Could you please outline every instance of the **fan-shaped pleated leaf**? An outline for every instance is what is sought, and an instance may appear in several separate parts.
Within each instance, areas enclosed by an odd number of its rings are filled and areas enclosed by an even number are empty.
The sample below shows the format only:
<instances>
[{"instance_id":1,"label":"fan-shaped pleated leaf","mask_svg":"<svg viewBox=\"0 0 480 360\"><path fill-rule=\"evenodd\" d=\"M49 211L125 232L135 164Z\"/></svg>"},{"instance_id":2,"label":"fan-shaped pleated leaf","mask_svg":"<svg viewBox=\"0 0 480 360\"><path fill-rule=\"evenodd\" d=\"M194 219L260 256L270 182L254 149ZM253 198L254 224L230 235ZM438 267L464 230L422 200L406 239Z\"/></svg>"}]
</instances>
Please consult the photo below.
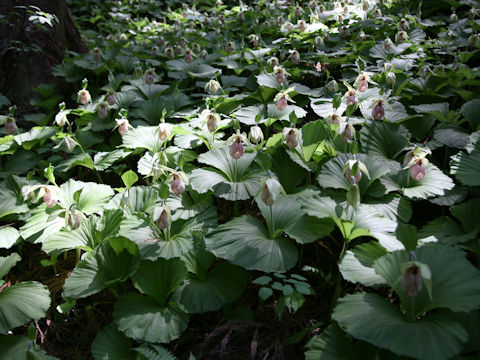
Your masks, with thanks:
<instances>
[{"instance_id":1,"label":"fan-shaped pleated leaf","mask_svg":"<svg viewBox=\"0 0 480 360\"><path fill-rule=\"evenodd\" d=\"M193 170L190 176L190 181L193 189L200 193L204 193L211 190L218 196L232 201L237 200L245 200L256 194L260 186L262 175L256 171L251 169L250 167L256 155L255 153L245 153L241 158L237 160L231 157L227 147L210 150L206 153L202 154L197 158L199 162L213 166L221 172L214 169L204 168Z\"/></svg>"},{"instance_id":2,"label":"fan-shaped pleated leaf","mask_svg":"<svg viewBox=\"0 0 480 360\"><path fill-rule=\"evenodd\" d=\"M4 248L8 249L12 247L12 246L16 244L20 237L20 232L16 229L15 228L10 226L5 226L7 227L1 227L0 230L0 248Z\"/></svg>"},{"instance_id":3,"label":"fan-shaped pleated leaf","mask_svg":"<svg viewBox=\"0 0 480 360\"><path fill-rule=\"evenodd\" d=\"M385 279L376 273L373 267L374 261L387 253L385 249L376 242L370 242L364 244L358 245L351 250L347 251L344 257L339 264L339 269L344 279L354 283L358 282L366 286L385 284Z\"/></svg>"},{"instance_id":4,"label":"fan-shaped pleated leaf","mask_svg":"<svg viewBox=\"0 0 480 360\"><path fill-rule=\"evenodd\" d=\"M179 306L174 303L169 303L164 306L160 305L154 298L136 293L128 293L118 298L113 312L117 328L131 338L137 341L145 341L155 343L167 343L179 337L188 326L189 316Z\"/></svg>"},{"instance_id":5,"label":"fan-shaped pleated leaf","mask_svg":"<svg viewBox=\"0 0 480 360\"><path fill-rule=\"evenodd\" d=\"M345 154L341 153L336 157L330 160L323 166L317 179L321 187L325 187L348 190L351 185L347 180L343 172L343 167L349 160L356 159L361 162L367 167L370 178L368 178L366 174L362 174L362 177L359 183L360 190L362 195L370 185L376 180L392 171L397 165L395 162L391 162L383 158L364 154Z\"/></svg>"},{"instance_id":6,"label":"fan-shaped pleated leaf","mask_svg":"<svg viewBox=\"0 0 480 360\"><path fill-rule=\"evenodd\" d=\"M476 186L480 185L480 169L478 165L480 162L480 146L477 142L474 149L470 154L463 152L459 152L457 155L453 156L450 164L451 168L451 174L454 174L456 177L462 184L470 186Z\"/></svg>"},{"instance_id":7,"label":"fan-shaped pleated leaf","mask_svg":"<svg viewBox=\"0 0 480 360\"><path fill-rule=\"evenodd\" d=\"M375 262L374 267L377 273L383 277L399 296L402 301L402 306L408 309L413 305L415 314L420 315L424 312L437 308L448 308L454 311L468 312L480 306L480 271L465 259L465 255L461 250L445 247L424 245L415 251L416 257L419 262L427 264L430 268L432 276L432 299L430 299L425 285L414 299L407 296L403 291L399 280L402 275L402 264L409 262L409 254L404 251L397 251L386 255Z\"/></svg>"},{"instance_id":8,"label":"fan-shaped pleated leaf","mask_svg":"<svg viewBox=\"0 0 480 360\"><path fill-rule=\"evenodd\" d=\"M235 301L242 293L246 285L247 279L247 272L243 268L227 263L219 263L206 273L204 277L198 277L194 274L190 274L185 282L177 291L175 295L175 299L184 306L189 313L200 313L219 310L223 305Z\"/></svg>"},{"instance_id":9,"label":"fan-shaped pleated leaf","mask_svg":"<svg viewBox=\"0 0 480 360\"><path fill-rule=\"evenodd\" d=\"M17 253L13 253L8 256L4 257L0 257L0 279L7 274L10 270L17 262L21 260L21 258Z\"/></svg>"},{"instance_id":10,"label":"fan-shaped pleated leaf","mask_svg":"<svg viewBox=\"0 0 480 360\"><path fill-rule=\"evenodd\" d=\"M30 281L28 282L23 282L4 288L0 292L0 333L3 334L17 327L25 324L31 320L38 320L45 316L51 302L50 293L47 287L39 282Z\"/></svg>"},{"instance_id":11,"label":"fan-shaped pleated leaf","mask_svg":"<svg viewBox=\"0 0 480 360\"><path fill-rule=\"evenodd\" d=\"M420 181L413 180L407 170L401 170L396 173L392 173L380 179L380 181L385 188L385 192L400 191L405 197L412 198L425 199L433 196L444 195L445 191L453 188L454 184L453 180L436 167L432 165L426 169L424 177Z\"/></svg>"},{"instance_id":12,"label":"fan-shaped pleated leaf","mask_svg":"<svg viewBox=\"0 0 480 360\"><path fill-rule=\"evenodd\" d=\"M165 238L165 234L161 233L155 233L150 224L144 219L134 215L129 216L123 220L120 229L120 235L124 236L136 243L139 249L142 259L154 260L160 257L168 259L180 256L190 251L193 247L193 234L195 231L208 232L208 230L216 225L217 214L215 207L210 207L197 216L187 220L179 219L175 220L172 224L170 230L169 239Z\"/></svg>"},{"instance_id":13,"label":"fan-shaped pleated leaf","mask_svg":"<svg viewBox=\"0 0 480 360\"><path fill-rule=\"evenodd\" d=\"M92 344L91 352L95 360L109 360L107 359L129 360L132 358L131 349L131 340L118 330L113 323L111 323L102 329L97 335Z\"/></svg>"},{"instance_id":14,"label":"fan-shaped pleated leaf","mask_svg":"<svg viewBox=\"0 0 480 360\"><path fill-rule=\"evenodd\" d=\"M383 157L387 159L395 160L401 152L409 143L410 133L401 125L391 124L383 122L371 121L363 126L360 132L360 140L362 147L362 151L369 155L373 155Z\"/></svg>"},{"instance_id":15,"label":"fan-shaped pleated leaf","mask_svg":"<svg viewBox=\"0 0 480 360\"><path fill-rule=\"evenodd\" d=\"M147 149L153 152L157 152L160 151L163 144L163 142L158 136L156 132L157 128L156 126L140 126L130 130L126 134L122 136L123 144L124 147L134 149L140 148L141 149Z\"/></svg>"},{"instance_id":16,"label":"fan-shaped pleated leaf","mask_svg":"<svg viewBox=\"0 0 480 360\"><path fill-rule=\"evenodd\" d=\"M291 268L296 264L297 258L297 250L292 241L287 238L280 236L271 237L268 231L260 221L250 216L241 216L221 225L214 231L210 233L205 239L207 250L219 257L250 270L258 270L268 272L284 272Z\"/></svg>"},{"instance_id":17,"label":"fan-shaped pleated leaf","mask_svg":"<svg viewBox=\"0 0 480 360\"><path fill-rule=\"evenodd\" d=\"M332 316L345 331L357 339L366 341L376 346L390 350L397 354L420 359L445 360L451 358L460 352L463 344L468 340L468 333L461 325L450 317L440 314L429 314L414 322L407 322L402 312L397 307L378 295L374 294L357 293L352 295L348 295L338 301Z\"/></svg>"}]
</instances>

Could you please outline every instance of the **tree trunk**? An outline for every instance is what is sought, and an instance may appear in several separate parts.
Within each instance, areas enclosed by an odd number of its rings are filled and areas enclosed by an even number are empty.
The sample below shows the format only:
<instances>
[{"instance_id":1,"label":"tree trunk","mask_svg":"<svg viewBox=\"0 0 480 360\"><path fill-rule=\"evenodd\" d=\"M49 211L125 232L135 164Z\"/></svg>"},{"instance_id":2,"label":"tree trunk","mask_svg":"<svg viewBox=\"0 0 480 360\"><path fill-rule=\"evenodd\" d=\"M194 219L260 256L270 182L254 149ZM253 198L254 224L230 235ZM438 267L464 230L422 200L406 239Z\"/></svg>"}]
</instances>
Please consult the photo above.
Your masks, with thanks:
<instances>
[{"instance_id":1,"label":"tree trunk","mask_svg":"<svg viewBox=\"0 0 480 360\"><path fill-rule=\"evenodd\" d=\"M65 0L0 0L0 92L8 98L12 103L17 105L19 116L33 110L29 103L34 95L33 89L42 83L53 83L60 87L59 83L51 73L51 67L62 62L66 49L81 53L88 52L81 38ZM35 9L28 6L36 6L43 12L54 15L58 18L58 23L53 23L53 27L47 24L39 25L38 21L29 19Z\"/></svg>"}]
</instances>

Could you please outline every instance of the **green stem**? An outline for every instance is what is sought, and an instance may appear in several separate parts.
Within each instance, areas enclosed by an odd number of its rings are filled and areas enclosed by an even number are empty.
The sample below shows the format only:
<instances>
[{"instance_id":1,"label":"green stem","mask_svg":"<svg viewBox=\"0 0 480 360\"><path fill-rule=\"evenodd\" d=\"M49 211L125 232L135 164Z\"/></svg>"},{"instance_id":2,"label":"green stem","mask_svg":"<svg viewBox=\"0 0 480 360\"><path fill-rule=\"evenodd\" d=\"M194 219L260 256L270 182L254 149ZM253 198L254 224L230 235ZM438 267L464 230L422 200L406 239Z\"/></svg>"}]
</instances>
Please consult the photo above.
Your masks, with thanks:
<instances>
[{"instance_id":1,"label":"green stem","mask_svg":"<svg viewBox=\"0 0 480 360\"><path fill-rule=\"evenodd\" d=\"M81 250L82 249L78 248L76 250L76 263L77 265L80 261Z\"/></svg>"}]
</instances>

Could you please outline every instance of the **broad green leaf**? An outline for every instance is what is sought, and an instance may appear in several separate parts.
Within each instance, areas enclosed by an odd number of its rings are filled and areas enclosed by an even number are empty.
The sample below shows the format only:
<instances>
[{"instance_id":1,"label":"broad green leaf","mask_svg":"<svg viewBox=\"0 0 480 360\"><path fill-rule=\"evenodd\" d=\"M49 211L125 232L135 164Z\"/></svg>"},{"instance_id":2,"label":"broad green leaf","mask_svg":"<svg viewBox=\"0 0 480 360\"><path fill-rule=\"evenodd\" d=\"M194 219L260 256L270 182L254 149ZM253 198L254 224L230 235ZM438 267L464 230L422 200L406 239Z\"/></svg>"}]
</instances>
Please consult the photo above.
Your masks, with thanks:
<instances>
[{"instance_id":1,"label":"broad green leaf","mask_svg":"<svg viewBox=\"0 0 480 360\"><path fill-rule=\"evenodd\" d=\"M134 171L130 170L129 170L123 174L121 176L124 183L127 188L128 189L129 189L138 181L138 177Z\"/></svg>"},{"instance_id":2,"label":"broad green leaf","mask_svg":"<svg viewBox=\"0 0 480 360\"><path fill-rule=\"evenodd\" d=\"M194 191L188 191L188 196L180 196L173 194L167 199L166 204L169 206L173 213L172 218L173 221L180 219L186 220L200 214L207 209L212 205L212 196L208 194L199 194Z\"/></svg>"},{"instance_id":3,"label":"broad green leaf","mask_svg":"<svg viewBox=\"0 0 480 360\"><path fill-rule=\"evenodd\" d=\"M122 237L113 237L115 238L110 238L98 247L95 255L98 267L104 279L105 285L108 286L115 283L124 281L136 272L140 264L140 256L136 244Z\"/></svg>"},{"instance_id":4,"label":"broad green leaf","mask_svg":"<svg viewBox=\"0 0 480 360\"><path fill-rule=\"evenodd\" d=\"M142 259L154 260L160 257L168 259L178 257L190 251L193 247L193 233L199 231L205 233L216 225L217 215L215 207L210 207L194 218L186 220L178 219L173 222L170 229L170 233L167 238L164 233L156 233L147 221L134 215L130 216L123 220L120 229L120 235L124 236L136 243L139 249Z\"/></svg>"},{"instance_id":5,"label":"broad green leaf","mask_svg":"<svg viewBox=\"0 0 480 360\"><path fill-rule=\"evenodd\" d=\"M450 173L455 175L456 178L463 184L469 186L476 186L480 185L480 170L478 165L480 162L480 146L477 142L473 151L469 154L462 151L455 155L451 157L450 165L451 169Z\"/></svg>"},{"instance_id":6,"label":"broad green leaf","mask_svg":"<svg viewBox=\"0 0 480 360\"><path fill-rule=\"evenodd\" d=\"M113 196L114 192L110 186L101 184L91 183L85 183L78 199L78 205L77 209L81 211L87 215L100 212L104 210L104 207Z\"/></svg>"},{"instance_id":7,"label":"broad green leaf","mask_svg":"<svg viewBox=\"0 0 480 360\"><path fill-rule=\"evenodd\" d=\"M0 335L0 347L2 350L1 359L10 360L20 360L29 359L36 360L57 360L58 358L51 356L47 355L45 351L38 345L33 342L30 338L26 336L16 335Z\"/></svg>"},{"instance_id":8,"label":"broad green leaf","mask_svg":"<svg viewBox=\"0 0 480 360\"><path fill-rule=\"evenodd\" d=\"M0 227L0 248L4 248L8 249L12 247L12 246L16 244L20 237L20 232L16 229L15 228L10 226L5 226L7 227Z\"/></svg>"},{"instance_id":9,"label":"broad green leaf","mask_svg":"<svg viewBox=\"0 0 480 360\"><path fill-rule=\"evenodd\" d=\"M219 263L214 268L207 272L204 278L200 278L190 273L184 284L176 290L175 297L176 301L184 306L189 313L200 313L219 310L224 305L232 302L239 298L245 288L247 280L247 273L243 268L227 263Z\"/></svg>"},{"instance_id":10,"label":"broad green leaf","mask_svg":"<svg viewBox=\"0 0 480 360\"><path fill-rule=\"evenodd\" d=\"M39 282L30 281L28 282L21 282L5 288L0 293L0 333L3 334L17 327L25 324L31 320L39 320L45 316L51 302L50 293L47 287Z\"/></svg>"},{"instance_id":11,"label":"broad green leaf","mask_svg":"<svg viewBox=\"0 0 480 360\"><path fill-rule=\"evenodd\" d=\"M379 240L380 244L389 251L397 250L404 248L402 243L396 239L394 232L396 228L396 222L391 220L380 212L372 205L361 204L356 211L350 207L347 212L345 203L339 204L329 197L321 196L313 191L306 191L300 195L302 208L308 215L317 217L321 219L330 218L334 221L347 242L361 236L371 236Z\"/></svg>"},{"instance_id":12,"label":"broad green leaf","mask_svg":"<svg viewBox=\"0 0 480 360\"><path fill-rule=\"evenodd\" d=\"M373 267L373 264L376 259L381 257L387 253L385 249L376 242L370 242L364 244L358 245L351 250L347 250L346 254L339 264L339 269L344 279L351 282L356 283L358 282L366 286L382 285L386 283L384 279L376 273Z\"/></svg>"},{"instance_id":13,"label":"broad green leaf","mask_svg":"<svg viewBox=\"0 0 480 360\"><path fill-rule=\"evenodd\" d=\"M442 314L428 314L414 322L407 322L402 312L397 307L378 295L374 294L357 293L352 295L347 295L339 300L332 316L346 332L357 339L366 341L376 346L388 349L399 355L409 356L418 359L446 360L459 353L462 348L462 344L468 340L468 333L461 325L450 317Z\"/></svg>"},{"instance_id":14,"label":"broad green leaf","mask_svg":"<svg viewBox=\"0 0 480 360\"><path fill-rule=\"evenodd\" d=\"M256 155L255 153L245 153L241 158L237 160L231 157L227 147L213 149L197 157L199 162L213 166L221 172L210 168L202 168L193 170L190 176L190 181L193 189L201 194L211 190L218 196L232 201L237 200L245 200L256 194L260 186L262 175L256 170L250 167Z\"/></svg>"},{"instance_id":15,"label":"broad green leaf","mask_svg":"<svg viewBox=\"0 0 480 360\"><path fill-rule=\"evenodd\" d=\"M0 279L4 277L17 262L21 260L21 258L17 253L13 253L6 257L0 257Z\"/></svg>"},{"instance_id":16,"label":"broad green leaf","mask_svg":"<svg viewBox=\"0 0 480 360\"><path fill-rule=\"evenodd\" d=\"M345 154L341 153L336 157L330 160L323 166L317 179L321 187L349 190L351 184L347 180L343 172L344 165L350 160L355 159L361 162L366 166L370 178L365 174L363 174L359 184L361 194L364 194L368 187L376 180L383 177L390 172L396 167L396 163L387 160L383 158L364 154Z\"/></svg>"},{"instance_id":17,"label":"broad green leaf","mask_svg":"<svg viewBox=\"0 0 480 360\"><path fill-rule=\"evenodd\" d=\"M157 152L160 151L163 145L163 141L159 138L156 132L157 128L156 126L140 126L136 128L129 130L128 133L122 136L123 144L124 147L134 149L147 149L153 152Z\"/></svg>"},{"instance_id":18,"label":"broad green leaf","mask_svg":"<svg viewBox=\"0 0 480 360\"><path fill-rule=\"evenodd\" d=\"M127 188L124 192L116 194L106 206L107 209L116 209L126 207L129 211L133 213L138 212L144 212L158 201L159 197L159 193L155 188L143 186L135 186L128 189Z\"/></svg>"},{"instance_id":19,"label":"broad green leaf","mask_svg":"<svg viewBox=\"0 0 480 360\"><path fill-rule=\"evenodd\" d=\"M145 341L155 343L167 343L179 337L188 326L189 316L179 306L174 303L169 303L165 306L161 306L154 298L136 293L128 293L123 295L116 301L113 314L117 328L131 338L137 341Z\"/></svg>"},{"instance_id":20,"label":"broad green leaf","mask_svg":"<svg viewBox=\"0 0 480 360\"><path fill-rule=\"evenodd\" d=\"M362 151L369 155L379 156L391 160L395 160L403 149L409 144L409 132L402 125L390 124L382 122L371 121L365 124L360 131L360 140L362 147Z\"/></svg>"},{"instance_id":21,"label":"broad green leaf","mask_svg":"<svg viewBox=\"0 0 480 360\"><path fill-rule=\"evenodd\" d=\"M94 163L95 169L99 171L103 171L110 167L115 162L128 156L131 153L122 149L118 149L110 152L99 152L95 154L94 159Z\"/></svg>"},{"instance_id":22,"label":"broad green leaf","mask_svg":"<svg viewBox=\"0 0 480 360\"><path fill-rule=\"evenodd\" d=\"M441 308L448 308L454 311L467 312L477 308L480 304L480 271L473 266L465 258L465 254L460 250L452 248L425 245L415 251L417 261L429 265L432 275L432 301L425 286L413 300L404 293L399 280L402 275L401 265L409 261L408 253L404 251L397 251L386 255L375 262L374 266L377 273L383 277L399 296L402 301L402 307L409 309L414 306L413 310L417 316L432 309Z\"/></svg>"},{"instance_id":23,"label":"broad green leaf","mask_svg":"<svg viewBox=\"0 0 480 360\"><path fill-rule=\"evenodd\" d=\"M330 360L347 359L354 360L371 359L375 358L375 349L362 342L357 342L357 344L353 345L347 334L346 334L334 323L332 323L319 335L313 337L306 345L308 349L305 353L305 360Z\"/></svg>"},{"instance_id":24,"label":"broad green leaf","mask_svg":"<svg viewBox=\"0 0 480 360\"><path fill-rule=\"evenodd\" d=\"M462 105L461 110L461 112L465 118L466 118L470 125L473 130L477 130L479 128L480 124L480 115L479 117L480 109L480 99L474 99Z\"/></svg>"},{"instance_id":25,"label":"broad green leaf","mask_svg":"<svg viewBox=\"0 0 480 360\"><path fill-rule=\"evenodd\" d=\"M95 360L106 360L108 359L129 360L133 357L131 353L132 347L131 340L122 333L116 329L115 325L112 323L102 329L97 335L92 344L91 351L92 355Z\"/></svg>"},{"instance_id":26,"label":"broad green leaf","mask_svg":"<svg viewBox=\"0 0 480 360\"><path fill-rule=\"evenodd\" d=\"M25 241L41 243L42 242L51 235L57 233L61 228L65 226L65 218L58 216L49 216L54 212L47 209L46 205L42 204L32 211L31 217L27 221L20 229L20 234Z\"/></svg>"},{"instance_id":27,"label":"broad green leaf","mask_svg":"<svg viewBox=\"0 0 480 360\"><path fill-rule=\"evenodd\" d=\"M454 188L454 182L440 170L436 167L432 165L426 169L424 177L419 181L414 180L411 178L408 170L401 170L396 173L391 173L380 179L380 181L385 188L386 192L399 191L408 198L426 199L433 196L444 195L445 191Z\"/></svg>"},{"instance_id":28,"label":"broad green leaf","mask_svg":"<svg viewBox=\"0 0 480 360\"><path fill-rule=\"evenodd\" d=\"M153 360L177 360L177 358L170 353L167 349L157 344L153 344L143 343L142 345L132 349L136 352L140 354L146 359Z\"/></svg>"},{"instance_id":29,"label":"broad green leaf","mask_svg":"<svg viewBox=\"0 0 480 360\"><path fill-rule=\"evenodd\" d=\"M458 148L466 148L470 141L469 138L469 134L464 130L461 127L451 124L442 123L435 127L433 138L443 144L449 147Z\"/></svg>"},{"instance_id":30,"label":"broad green leaf","mask_svg":"<svg viewBox=\"0 0 480 360\"><path fill-rule=\"evenodd\" d=\"M160 258L154 262L146 260L141 263L139 269L132 278L133 283L136 288L144 294L149 295L153 298L160 304L166 306L168 297L183 281L187 275L187 271L183 262L179 259L172 259L168 260Z\"/></svg>"},{"instance_id":31,"label":"broad green leaf","mask_svg":"<svg viewBox=\"0 0 480 360\"><path fill-rule=\"evenodd\" d=\"M266 272L284 272L291 268L296 264L297 258L297 250L292 242L287 238L278 235L271 237L269 232L258 219L246 215L232 219L226 223L219 226L216 230L209 233L205 240L207 250L219 257L250 270L258 270Z\"/></svg>"},{"instance_id":32,"label":"broad green leaf","mask_svg":"<svg viewBox=\"0 0 480 360\"><path fill-rule=\"evenodd\" d=\"M97 293L105 288L105 284L107 280L100 270L96 259L93 254L87 254L82 261L80 261L65 281L63 288L63 296L77 299L78 298L83 298Z\"/></svg>"}]
</instances>

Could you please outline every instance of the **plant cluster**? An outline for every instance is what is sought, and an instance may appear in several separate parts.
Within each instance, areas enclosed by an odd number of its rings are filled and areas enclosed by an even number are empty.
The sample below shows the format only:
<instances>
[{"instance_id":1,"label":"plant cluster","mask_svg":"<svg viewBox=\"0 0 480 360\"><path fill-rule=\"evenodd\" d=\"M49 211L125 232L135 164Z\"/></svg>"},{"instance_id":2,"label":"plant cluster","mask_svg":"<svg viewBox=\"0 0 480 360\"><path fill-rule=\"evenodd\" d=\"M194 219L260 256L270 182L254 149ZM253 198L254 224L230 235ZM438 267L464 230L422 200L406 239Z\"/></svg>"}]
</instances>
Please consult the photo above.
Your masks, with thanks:
<instances>
[{"instance_id":1,"label":"plant cluster","mask_svg":"<svg viewBox=\"0 0 480 360\"><path fill-rule=\"evenodd\" d=\"M255 1L250 4L203 1L166 4L159 1L80 1L72 7L90 52L84 55L71 53L52 72L78 90L67 99L51 85L41 85L33 102L42 112L25 116L29 129L17 126L14 104L0 94L0 220L0 327L2 352L11 358L30 356L52 359L39 344L39 322L67 321L83 307L93 308L104 302L110 310L90 348L94 359L161 359L218 357L225 352L232 330L223 339L215 356L196 346L180 354L182 337L195 326L206 333L232 320L258 320L263 310L271 313L270 325L279 327L280 353L256 341L259 326L239 358L269 358L295 348L297 358L318 359L429 359L474 358L479 355L480 296L479 245L480 125L479 72L480 25L474 0L448 1L449 7L429 11L420 1ZM44 254L41 264L62 281L59 289L21 275L14 269L27 266L22 254L31 244ZM58 270L73 254L76 258L67 271ZM38 17L39 22L55 26L52 18ZM197 325L211 320L215 313L216 324Z\"/></svg>"}]
</instances>

